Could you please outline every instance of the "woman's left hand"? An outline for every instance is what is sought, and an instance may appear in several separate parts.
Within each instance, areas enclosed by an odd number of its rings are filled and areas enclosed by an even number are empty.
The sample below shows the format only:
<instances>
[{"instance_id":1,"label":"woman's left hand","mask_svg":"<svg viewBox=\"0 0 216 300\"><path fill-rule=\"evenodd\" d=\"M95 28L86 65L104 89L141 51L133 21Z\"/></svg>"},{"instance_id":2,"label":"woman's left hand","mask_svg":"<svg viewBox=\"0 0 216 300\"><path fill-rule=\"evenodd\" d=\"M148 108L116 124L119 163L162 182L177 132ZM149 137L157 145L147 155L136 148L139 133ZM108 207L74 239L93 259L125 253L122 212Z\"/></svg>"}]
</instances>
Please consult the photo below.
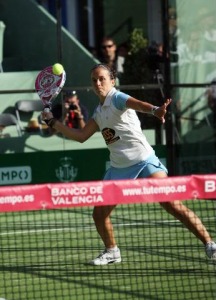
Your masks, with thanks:
<instances>
[{"instance_id":1,"label":"woman's left hand","mask_svg":"<svg viewBox=\"0 0 216 300\"><path fill-rule=\"evenodd\" d=\"M167 106L171 103L172 99L167 99L164 104L157 109L155 110L154 115L161 120L162 123L165 123L165 115L167 111Z\"/></svg>"}]
</instances>

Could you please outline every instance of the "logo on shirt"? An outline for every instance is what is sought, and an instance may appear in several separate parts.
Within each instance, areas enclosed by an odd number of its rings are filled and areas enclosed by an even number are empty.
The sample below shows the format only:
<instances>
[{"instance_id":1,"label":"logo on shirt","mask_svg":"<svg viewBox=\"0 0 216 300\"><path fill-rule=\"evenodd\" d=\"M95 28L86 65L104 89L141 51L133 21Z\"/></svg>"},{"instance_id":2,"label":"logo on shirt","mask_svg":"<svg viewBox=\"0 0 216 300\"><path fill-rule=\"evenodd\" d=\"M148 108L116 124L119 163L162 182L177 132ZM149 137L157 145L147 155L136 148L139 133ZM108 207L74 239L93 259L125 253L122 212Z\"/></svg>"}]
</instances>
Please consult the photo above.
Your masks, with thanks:
<instances>
[{"instance_id":1,"label":"logo on shirt","mask_svg":"<svg viewBox=\"0 0 216 300\"><path fill-rule=\"evenodd\" d=\"M105 128L102 130L102 134L105 141L107 145L111 144L115 142L121 138L119 136L115 137L115 130L114 130L110 128Z\"/></svg>"}]
</instances>

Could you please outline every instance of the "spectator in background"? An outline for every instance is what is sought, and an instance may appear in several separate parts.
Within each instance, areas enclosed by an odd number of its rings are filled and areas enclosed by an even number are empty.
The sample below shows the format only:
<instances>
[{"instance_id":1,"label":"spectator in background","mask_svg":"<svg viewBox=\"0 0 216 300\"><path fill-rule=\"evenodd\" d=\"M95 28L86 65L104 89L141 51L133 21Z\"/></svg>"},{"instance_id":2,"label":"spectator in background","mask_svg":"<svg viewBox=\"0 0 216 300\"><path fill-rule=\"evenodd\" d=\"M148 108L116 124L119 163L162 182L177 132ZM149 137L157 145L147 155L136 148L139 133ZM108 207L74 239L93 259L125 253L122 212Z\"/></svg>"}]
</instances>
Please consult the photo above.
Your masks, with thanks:
<instances>
[{"instance_id":1,"label":"spectator in background","mask_svg":"<svg viewBox=\"0 0 216 300\"><path fill-rule=\"evenodd\" d=\"M157 70L159 70L161 73L163 68L162 64L164 63L163 50L163 45L160 43L155 42L157 41L152 41L148 48L148 52L149 56L148 61L149 59L148 63L151 70L155 72Z\"/></svg>"},{"instance_id":2,"label":"spectator in background","mask_svg":"<svg viewBox=\"0 0 216 300\"><path fill-rule=\"evenodd\" d=\"M210 108L213 114L213 127L216 128L216 78L214 78L211 82L211 84L209 88L208 88L206 92L207 96L208 107Z\"/></svg>"},{"instance_id":3,"label":"spectator in background","mask_svg":"<svg viewBox=\"0 0 216 300\"><path fill-rule=\"evenodd\" d=\"M121 75L124 71L124 69L123 67L125 59L126 53L122 54L122 48L120 48L121 52L119 54L118 51L117 46L114 40L110 37L104 37L101 42L101 55L99 58L99 60L103 63L107 64L110 68L115 70L117 75L117 77L120 81Z\"/></svg>"},{"instance_id":4,"label":"spectator in background","mask_svg":"<svg viewBox=\"0 0 216 300\"><path fill-rule=\"evenodd\" d=\"M128 54L128 47L127 43L123 43L119 45L117 49L118 56L124 57L125 58Z\"/></svg>"},{"instance_id":5,"label":"spectator in background","mask_svg":"<svg viewBox=\"0 0 216 300\"><path fill-rule=\"evenodd\" d=\"M64 98L63 120L64 121L65 125L71 128L83 128L85 125L88 119L88 112L86 107L81 104L77 94L76 91L73 91L65 93Z\"/></svg>"}]
</instances>

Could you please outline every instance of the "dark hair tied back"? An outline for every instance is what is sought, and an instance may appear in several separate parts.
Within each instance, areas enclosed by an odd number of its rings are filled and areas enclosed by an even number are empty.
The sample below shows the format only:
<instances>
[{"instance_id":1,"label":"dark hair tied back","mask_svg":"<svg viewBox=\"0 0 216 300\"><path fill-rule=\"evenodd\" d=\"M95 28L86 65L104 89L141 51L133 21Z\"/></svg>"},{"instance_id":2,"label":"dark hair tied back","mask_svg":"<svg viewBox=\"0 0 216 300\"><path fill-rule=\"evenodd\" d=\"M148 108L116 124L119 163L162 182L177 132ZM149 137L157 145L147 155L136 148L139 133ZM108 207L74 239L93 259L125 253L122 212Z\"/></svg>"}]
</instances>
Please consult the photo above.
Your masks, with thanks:
<instances>
[{"instance_id":1,"label":"dark hair tied back","mask_svg":"<svg viewBox=\"0 0 216 300\"><path fill-rule=\"evenodd\" d=\"M111 80L112 79L116 79L116 73L115 69L112 68L106 64L101 63L99 64L94 65L94 66L91 70L91 72L98 68L103 68L107 70L109 72Z\"/></svg>"}]
</instances>

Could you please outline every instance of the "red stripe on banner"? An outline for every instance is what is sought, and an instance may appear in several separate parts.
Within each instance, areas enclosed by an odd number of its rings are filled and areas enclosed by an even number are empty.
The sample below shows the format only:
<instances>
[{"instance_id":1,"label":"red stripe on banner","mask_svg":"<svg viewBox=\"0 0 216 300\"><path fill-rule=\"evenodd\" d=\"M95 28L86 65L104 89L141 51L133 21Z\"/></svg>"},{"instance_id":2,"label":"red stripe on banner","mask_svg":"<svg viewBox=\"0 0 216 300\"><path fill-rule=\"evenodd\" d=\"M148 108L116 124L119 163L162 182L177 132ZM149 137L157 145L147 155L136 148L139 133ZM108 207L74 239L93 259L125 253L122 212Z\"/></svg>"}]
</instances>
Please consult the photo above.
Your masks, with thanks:
<instances>
[{"instance_id":1,"label":"red stripe on banner","mask_svg":"<svg viewBox=\"0 0 216 300\"><path fill-rule=\"evenodd\" d=\"M145 179L129 180L107 181L78 182L66 183L33 185L13 186L8 186L0 187L0 212L6 212L31 210L52 209L70 207L111 205L137 203L154 202L161 202L178 200L201 199L216 199L216 174L210 175L196 175L171 177L160 179Z\"/></svg>"}]
</instances>

